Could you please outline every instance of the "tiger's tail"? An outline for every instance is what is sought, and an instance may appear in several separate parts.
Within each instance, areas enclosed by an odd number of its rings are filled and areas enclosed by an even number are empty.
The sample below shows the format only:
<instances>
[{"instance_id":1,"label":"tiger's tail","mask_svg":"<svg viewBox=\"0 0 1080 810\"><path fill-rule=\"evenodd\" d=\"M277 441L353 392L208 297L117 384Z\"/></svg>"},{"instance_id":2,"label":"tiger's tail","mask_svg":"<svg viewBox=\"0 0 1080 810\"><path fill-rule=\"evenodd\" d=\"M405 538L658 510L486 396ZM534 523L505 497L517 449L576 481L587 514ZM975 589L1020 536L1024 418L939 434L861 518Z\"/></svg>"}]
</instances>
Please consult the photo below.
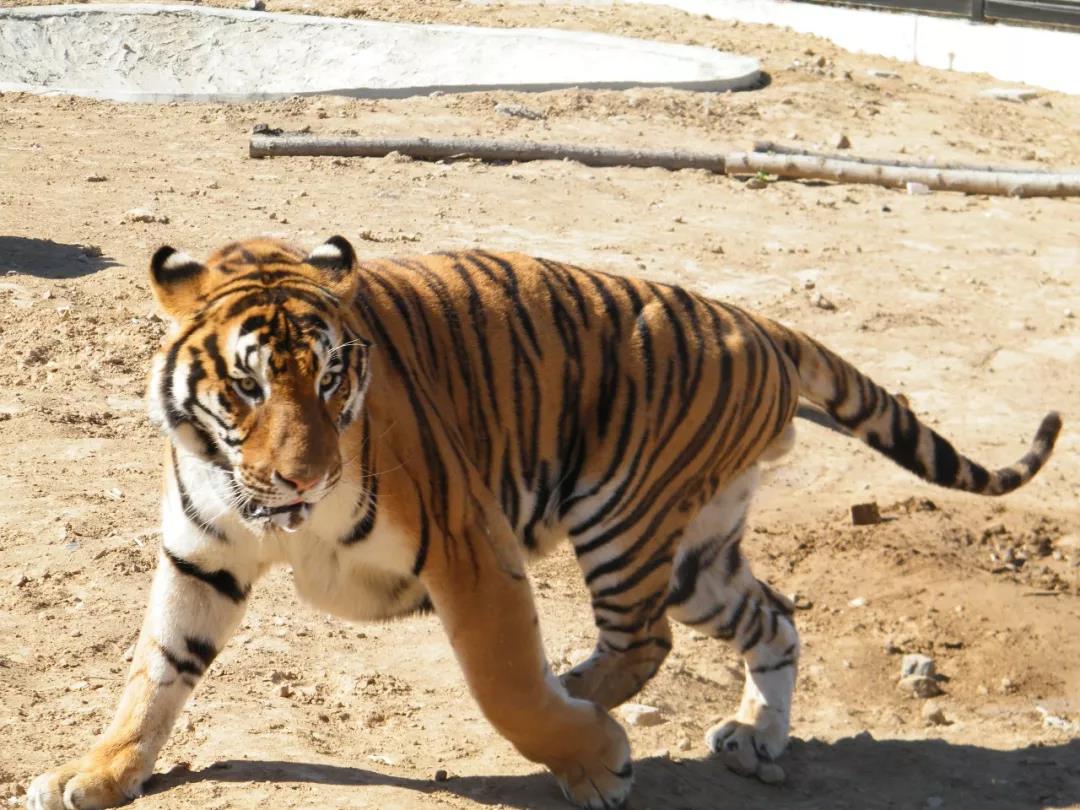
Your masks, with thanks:
<instances>
[{"instance_id":1,"label":"tiger's tail","mask_svg":"<svg viewBox=\"0 0 1080 810\"><path fill-rule=\"evenodd\" d=\"M888 392L848 362L811 338L774 322L768 321L761 324L797 368L802 396L824 409L838 424L876 450L925 480L944 487L993 496L1009 493L1031 480L1049 458L1062 425L1059 414L1051 411L1043 419L1028 452L1014 464L992 471L959 453L950 442L919 421L904 399Z\"/></svg>"}]
</instances>

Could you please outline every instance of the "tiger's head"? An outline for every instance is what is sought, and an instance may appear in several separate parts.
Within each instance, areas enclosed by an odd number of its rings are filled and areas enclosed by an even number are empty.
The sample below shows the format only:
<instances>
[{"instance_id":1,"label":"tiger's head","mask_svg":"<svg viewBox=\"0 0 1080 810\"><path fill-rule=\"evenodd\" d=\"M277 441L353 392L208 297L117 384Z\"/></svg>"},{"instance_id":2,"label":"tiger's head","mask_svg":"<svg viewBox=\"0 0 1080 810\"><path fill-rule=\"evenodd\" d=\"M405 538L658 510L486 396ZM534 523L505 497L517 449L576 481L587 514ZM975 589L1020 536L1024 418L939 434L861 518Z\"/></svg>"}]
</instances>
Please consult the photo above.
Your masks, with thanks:
<instances>
[{"instance_id":1,"label":"tiger's head","mask_svg":"<svg viewBox=\"0 0 1080 810\"><path fill-rule=\"evenodd\" d=\"M336 235L307 255L277 241L262 239L233 243L216 252L204 263L165 245L151 259L151 286L161 310L170 322L170 330L154 358L148 398L151 416L176 446L216 468L221 495L257 531L271 524L295 530L342 477L342 436L358 417L368 380L368 342L357 333L348 302L355 286L356 258L350 242Z\"/></svg>"}]
</instances>

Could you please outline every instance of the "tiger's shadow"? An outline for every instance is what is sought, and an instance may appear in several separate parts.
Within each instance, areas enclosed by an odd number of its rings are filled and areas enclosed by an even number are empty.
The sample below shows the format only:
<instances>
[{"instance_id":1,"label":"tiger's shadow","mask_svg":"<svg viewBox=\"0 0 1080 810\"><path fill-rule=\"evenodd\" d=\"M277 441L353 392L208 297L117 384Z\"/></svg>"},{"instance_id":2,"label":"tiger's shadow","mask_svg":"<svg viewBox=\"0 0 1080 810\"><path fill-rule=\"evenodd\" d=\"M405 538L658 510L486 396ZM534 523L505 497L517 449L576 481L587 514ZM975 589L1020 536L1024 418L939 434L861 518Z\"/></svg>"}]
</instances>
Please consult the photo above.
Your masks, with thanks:
<instances>
[{"instance_id":1,"label":"tiger's shadow","mask_svg":"<svg viewBox=\"0 0 1080 810\"><path fill-rule=\"evenodd\" d=\"M636 784L629 810L700 810L723 807L744 810L868 810L929 807L1016 810L1023 808L1063 808L1080 806L1080 738L1056 745L1033 746L1008 752L939 740L876 740L866 733L832 743L794 740L783 760L788 783L775 788L732 774L713 759L671 760L665 757L644 758L636 761ZM201 770L157 775L147 784L147 794L159 794L186 783L295 783L363 787L392 787L428 794L453 794L484 806L502 806L532 810L567 810L570 806L563 799L549 774L452 777L445 782L388 775L363 768L324 764L230 759Z\"/></svg>"}]
</instances>

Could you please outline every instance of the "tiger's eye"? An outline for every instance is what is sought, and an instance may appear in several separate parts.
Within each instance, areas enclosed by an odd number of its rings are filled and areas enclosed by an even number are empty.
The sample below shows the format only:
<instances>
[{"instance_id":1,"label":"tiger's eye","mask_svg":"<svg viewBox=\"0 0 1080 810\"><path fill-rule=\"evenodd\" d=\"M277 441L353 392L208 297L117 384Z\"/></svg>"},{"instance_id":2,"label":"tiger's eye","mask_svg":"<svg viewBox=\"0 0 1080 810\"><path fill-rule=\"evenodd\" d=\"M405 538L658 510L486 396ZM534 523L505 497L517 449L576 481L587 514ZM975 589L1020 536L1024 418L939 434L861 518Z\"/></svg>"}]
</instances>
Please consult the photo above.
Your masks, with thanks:
<instances>
[{"instance_id":1,"label":"tiger's eye","mask_svg":"<svg viewBox=\"0 0 1080 810\"><path fill-rule=\"evenodd\" d=\"M324 389L330 388L336 380L337 376L335 372L328 371L323 373L322 377L320 379L320 387Z\"/></svg>"},{"instance_id":2,"label":"tiger's eye","mask_svg":"<svg viewBox=\"0 0 1080 810\"><path fill-rule=\"evenodd\" d=\"M260 390L257 382L252 377L244 377L237 380L237 386L242 393L251 396L257 395Z\"/></svg>"}]
</instances>

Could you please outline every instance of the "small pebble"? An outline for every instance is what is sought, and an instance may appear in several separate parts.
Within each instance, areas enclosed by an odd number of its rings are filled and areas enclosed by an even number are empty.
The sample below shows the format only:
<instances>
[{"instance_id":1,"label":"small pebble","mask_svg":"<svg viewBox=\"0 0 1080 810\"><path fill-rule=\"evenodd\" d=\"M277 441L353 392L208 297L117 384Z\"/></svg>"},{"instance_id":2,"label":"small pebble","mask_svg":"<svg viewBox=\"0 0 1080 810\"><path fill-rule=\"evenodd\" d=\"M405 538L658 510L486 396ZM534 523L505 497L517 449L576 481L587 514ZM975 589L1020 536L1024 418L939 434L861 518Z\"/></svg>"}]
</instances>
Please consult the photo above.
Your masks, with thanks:
<instances>
[{"instance_id":1,"label":"small pebble","mask_svg":"<svg viewBox=\"0 0 1080 810\"><path fill-rule=\"evenodd\" d=\"M837 307L835 303L826 297L821 292L816 292L811 298L811 303L818 308L827 311L836 311Z\"/></svg>"},{"instance_id":2,"label":"small pebble","mask_svg":"<svg viewBox=\"0 0 1080 810\"><path fill-rule=\"evenodd\" d=\"M948 725L949 723L941 707L933 701L929 701L922 707L921 714L924 721L928 724L934 726Z\"/></svg>"},{"instance_id":3,"label":"small pebble","mask_svg":"<svg viewBox=\"0 0 1080 810\"><path fill-rule=\"evenodd\" d=\"M1023 88L1008 88L998 87L996 88L990 88L979 93L980 96L993 99L1018 103L1037 98L1038 94L1036 91Z\"/></svg>"},{"instance_id":4,"label":"small pebble","mask_svg":"<svg viewBox=\"0 0 1080 810\"><path fill-rule=\"evenodd\" d=\"M664 722L664 718L660 709L647 705L635 703L626 703L619 708L619 712L623 719L628 725L645 727L658 725Z\"/></svg>"},{"instance_id":5,"label":"small pebble","mask_svg":"<svg viewBox=\"0 0 1080 810\"><path fill-rule=\"evenodd\" d=\"M867 599L864 597L857 597L849 601L848 606L851 608L856 609L864 607L867 603Z\"/></svg>"},{"instance_id":6,"label":"small pebble","mask_svg":"<svg viewBox=\"0 0 1080 810\"><path fill-rule=\"evenodd\" d=\"M934 659L924 655L916 654L908 654L903 657L901 668L901 679L913 675L927 677L933 677L935 674L935 663Z\"/></svg>"},{"instance_id":7,"label":"small pebble","mask_svg":"<svg viewBox=\"0 0 1080 810\"><path fill-rule=\"evenodd\" d=\"M851 142L846 134L841 133L836 136L835 137L832 142L833 147L837 149L849 149L851 146Z\"/></svg>"},{"instance_id":8,"label":"small pebble","mask_svg":"<svg viewBox=\"0 0 1080 810\"><path fill-rule=\"evenodd\" d=\"M434 774L434 781L439 782L445 782L449 780L449 775L447 771L443 769L438 769Z\"/></svg>"},{"instance_id":9,"label":"small pebble","mask_svg":"<svg viewBox=\"0 0 1080 810\"><path fill-rule=\"evenodd\" d=\"M107 177L103 175L97 173L86 176L85 181L95 183L107 181Z\"/></svg>"},{"instance_id":10,"label":"small pebble","mask_svg":"<svg viewBox=\"0 0 1080 810\"><path fill-rule=\"evenodd\" d=\"M898 684L898 688L916 697L925 698L936 697L942 693L935 679L929 677L914 675L910 675L901 679Z\"/></svg>"},{"instance_id":11,"label":"small pebble","mask_svg":"<svg viewBox=\"0 0 1080 810\"><path fill-rule=\"evenodd\" d=\"M866 503L856 504L851 506L851 514L852 524L856 526L875 525L882 522L879 506L874 502L868 502Z\"/></svg>"},{"instance_id":12,"label":"small pebble","mask_svg":"<svg viewBox=\"0 0 1080 810\"><path fill-rule=\"evenodd\" d=\"M754 190L758 190L766 188L768 185L767 181L759 177L755 176L749 178L745 183L746 188Z\"/></svg>"},{"instance_id":13,"label":"small pebble","mask_svg":"<svg viewBox=\"0 0 1080 810\"><path fill-rule=\"evenodd\" d=\"M265 0L250 0L247 4L247 9L254 11L261 11L265 10L266 6Z\"/></svg>"}]
</instances>

